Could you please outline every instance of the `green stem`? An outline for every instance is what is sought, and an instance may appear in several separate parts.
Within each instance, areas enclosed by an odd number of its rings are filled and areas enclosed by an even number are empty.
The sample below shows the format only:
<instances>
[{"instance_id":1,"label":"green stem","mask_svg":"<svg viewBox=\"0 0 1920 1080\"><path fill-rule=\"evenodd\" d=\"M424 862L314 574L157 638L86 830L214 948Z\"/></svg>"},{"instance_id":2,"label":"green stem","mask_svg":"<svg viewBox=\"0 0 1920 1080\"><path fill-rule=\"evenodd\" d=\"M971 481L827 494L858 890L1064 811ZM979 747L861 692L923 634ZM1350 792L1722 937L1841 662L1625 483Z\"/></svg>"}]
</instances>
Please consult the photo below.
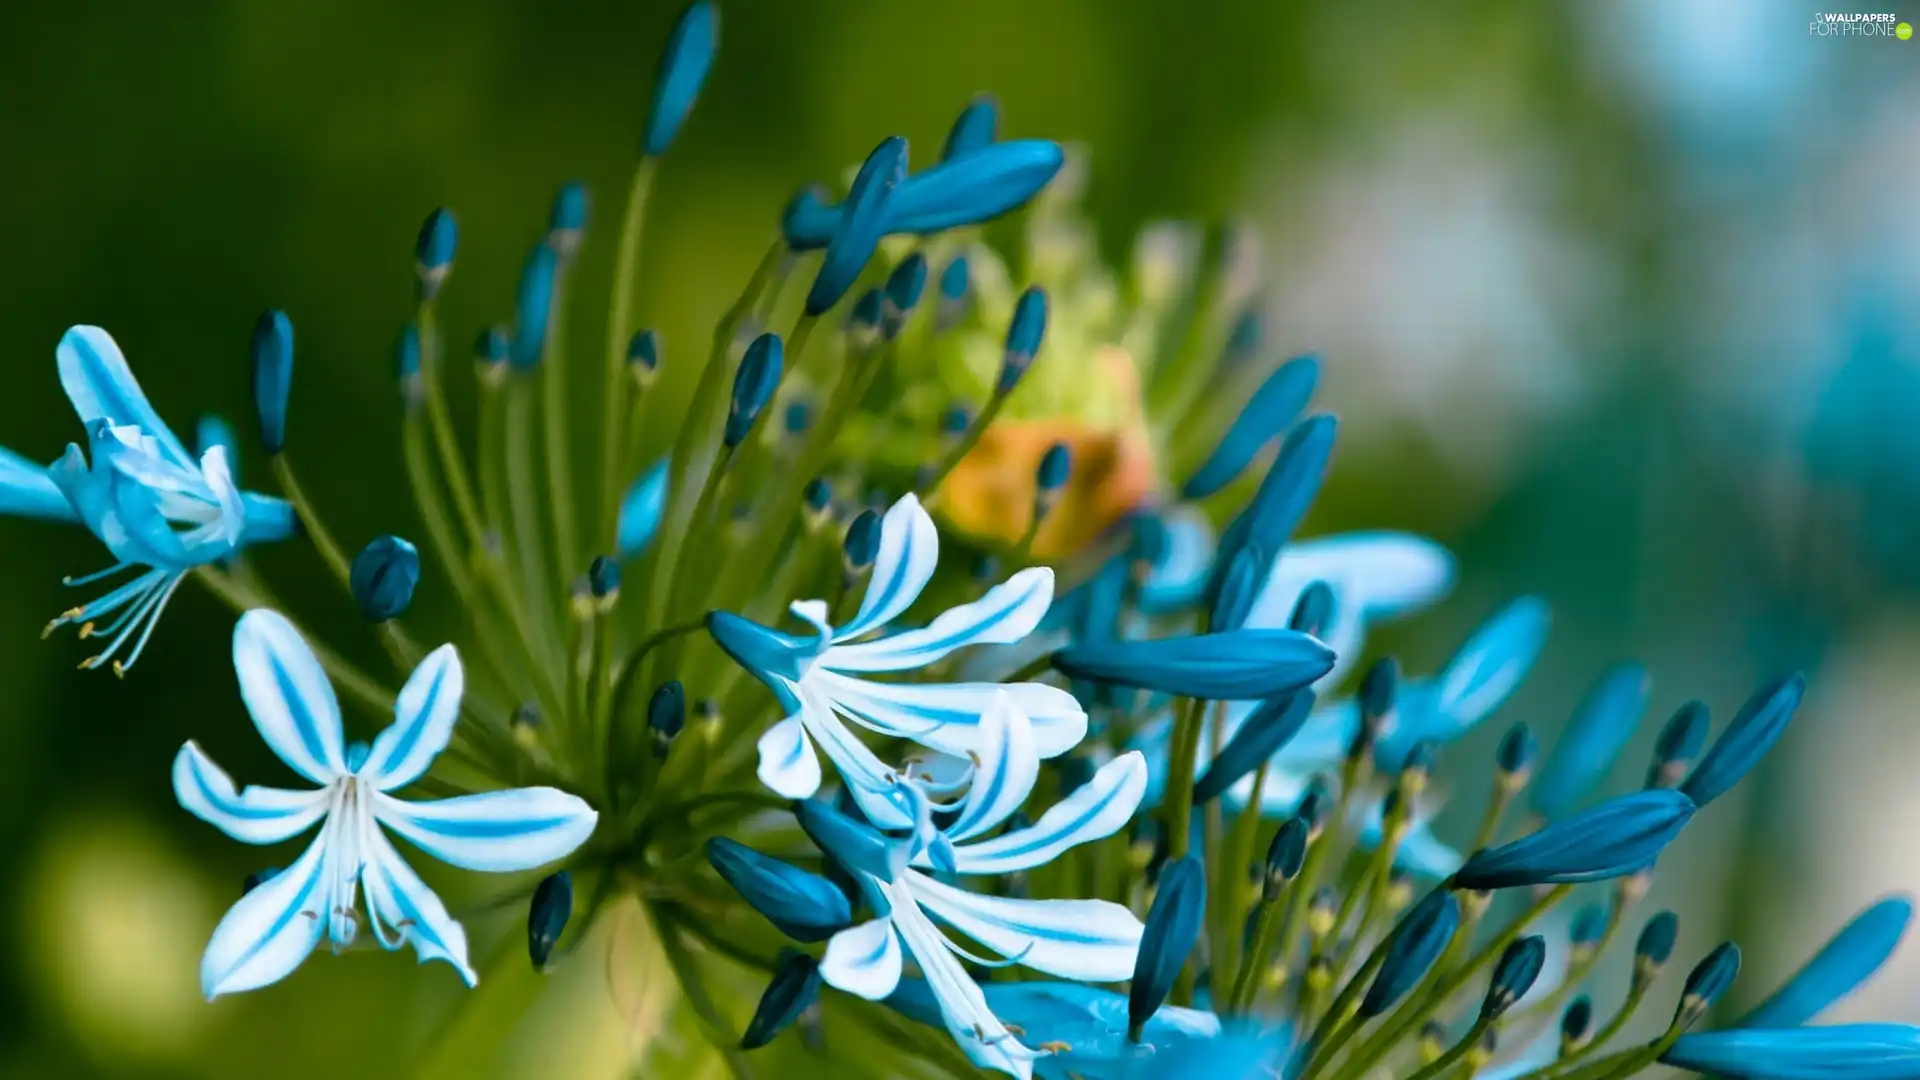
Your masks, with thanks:
<instances>
[{"instance_id":1,"label":"green stem","mask_svg":"<svg viewBox=\"0 0 1920 1080\"><path fill-rule=\"evenodd\" d=\"M609 304L604 380L599 537L604 550L614 549L621 481L620 460L623 445L622 424L626 418L628 394L624 392L627 345L632 332L632 314L639 256L648 200L658 160L652 157L642 157L633 174L622 219Z\"/></svg>"},{"instance_id":2,"label":"green stem","mask_svg":"<svg viewBox=\"0 0 1920 1080\"><path fill-rule=\"evenodd\" d=\"M403 420L403 456L411 490L430 544L463 606L471 609L475 606L468 560L462 553L432 474L426 443L426 431L417 410L409 408Z\"/></svg>"},{"instance_id":3,"label":"green stem","mask_svg":"<svg viewBox=\"0 0 1920 1080\"><path fill-rule=\"evenodd\" d=\"M302 631L303 636L335 686L379 714L391 714L395 696L315 637ZM258 595L236 581L225 572L204 564L193 571L195 578L217 598L239 613L266 606Z\"/></svg>"},{"instance_id":4,"label":"green stem","mask_svg":"<svg viewBox=\"0 0 1920 1080\"><path fill-rule=\"evenodd\" d=\"M305 530L323 561L342 586L350 589L350 563L319 518L312 504L298 483L284 454L276 454L271 459L271 466L284 495L294 507Z\"/></svg>"},{"instance_id":5,"label":"green stem","mask_svg":"<svg viewBox=\"0 0 1920 1080\"><path fill-rule=\"evenodd\" d=\"M1193 697L1179 716L1172 737L1172 750L1169 762L1164 826L1167 835L1168 861L1174 861L1184 857L1188 851L1198 742L1201 736L1206 701Z\"/></svg>"},{"instance_id":6,"label":"green stem","mask_svg":"<svg viewBox=\"0 0 1920 1080\"><path fill-rule=\"evenodd\" d=\"M1263 899L1259 906L1254 936L1246 956L1239 969L1228 1000L1227 1013L1231 1015L1243 1015L1251 1009L1257 993L1261 975L1273 961L1277 943L1276 931L1281 920L1281 914L1285 909L1279 896L1271 900Z\"/></svg>"},{"instance_id":7,"label":"green stem","mask_svg":"<svg viewBox=\"0 0 1920 1080\"><path fill-rule=\"evenodd\" d=\"M937 493L942 482L980 441L999 413L1008 395L996 392L981 411L973 420L961 438L944 456L931 476L923 486L920 494L923 499L929 499Z\"/></svg>"},{"instance_id":8,"label":"green stem","mask_svg":"<svg viewBox=\"0 0 1920 1080\"><path fill-rule=\"evenodd\" d=\"M464 1080L489 1075L498 1065L504 1047L546 984L521 953L525 947L518 934L509 934L485 964L486 976L464 999L428 1045L411 1072L415 1080Z\"/></svg>"},{"instance_id":9,"label":"green stem","mask_svg":"<svg viewBox=\"0 0 1920 1080\"><path fill-rule=\"evenodd\" d=\"M1445 1052L1442 1056L1413 1073L1407 1080L1434 1080L1463 1057L1479 1042L1493 1022L1493 1018L1480 1018L1466 1035Z\"/></svg>"},{"instance_id":10,"label":"green stem","mask_svg":"<svg viewBox=\"0 0 1920 1080\"><path fill-rule=\"evenodd\" d=\"M662 949L689 1004L702 1024L705 1034L736 1077L742 1080L751 1080L754 1074L738 1044L738 1039L721 1013L698 970L693 956L680 939L677 924L661 919L656 908L650 912L660 931L658 936Z\"/></svg>"},{"instance_id":11,"label":"green stem","mask_svg":"<svg viewBox=\"0 0 1920 1080\"><path fill-rule=\"evenodd\" d=\"M466 529L469 547L477 547L482 543L483 528L475 503L472 487L453 429L440 378L441 361L434 307L432 301L421 301L417 318L427 410L439 456L441 469L459 515Z\"/></svg>"},{"instance_id":12,"label":"green stem","mask_svg":"<svg viewBox=\"0 0 1920 1080\"><path fill-rule=\"evenodd\" d=\"M551 314L542 377L544 451L549 504L554 543L554 569L558 597L566 598L573 576L583 570L576 541L569 427L567 420L570 387L567 372L566 312L567 280L571 267L568 259L556 275L551 298Z\"/></svg>"},{"instance_id":13,"label":"green stem","mask_svg":"<svg viewBox=\"0 0 1920 1080\"><path fill-rule=\"evenodd\" d=\"M517 619L526 615L530 607L535 624L523 628L523 634L549 644L548 656L557 637L553 624L553 607L547 585L547 561L542 540L539 505L530 464L534 454L532 433L534 388L527 378L515 375L508 388L505 461L510 516L512 520L521 591L526 605L513 613Z\"/></svg>"}]
</instances>

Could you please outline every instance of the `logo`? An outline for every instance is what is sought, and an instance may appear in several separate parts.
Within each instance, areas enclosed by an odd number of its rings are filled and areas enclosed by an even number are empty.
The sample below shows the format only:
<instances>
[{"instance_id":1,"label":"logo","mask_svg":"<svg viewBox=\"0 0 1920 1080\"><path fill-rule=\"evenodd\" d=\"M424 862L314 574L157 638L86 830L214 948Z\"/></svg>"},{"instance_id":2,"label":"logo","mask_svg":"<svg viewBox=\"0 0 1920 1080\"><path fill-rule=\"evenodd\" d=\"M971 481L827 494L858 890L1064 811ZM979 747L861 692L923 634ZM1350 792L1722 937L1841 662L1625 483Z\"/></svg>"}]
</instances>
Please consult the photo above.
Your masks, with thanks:
<instances>
[{"instance_id":1,"label":"logo","mask_svg":"<svg viewBox=\"0 0 1920 1080\"><path fill-rule=\"evenodd\" d=\"M1913 33L1912 26L1890 13L1848 13L1827 12L1815 14L1809 24L1809 36L1892 37L1902 41L1910 40Z\"/></svg>"}]
</instances>

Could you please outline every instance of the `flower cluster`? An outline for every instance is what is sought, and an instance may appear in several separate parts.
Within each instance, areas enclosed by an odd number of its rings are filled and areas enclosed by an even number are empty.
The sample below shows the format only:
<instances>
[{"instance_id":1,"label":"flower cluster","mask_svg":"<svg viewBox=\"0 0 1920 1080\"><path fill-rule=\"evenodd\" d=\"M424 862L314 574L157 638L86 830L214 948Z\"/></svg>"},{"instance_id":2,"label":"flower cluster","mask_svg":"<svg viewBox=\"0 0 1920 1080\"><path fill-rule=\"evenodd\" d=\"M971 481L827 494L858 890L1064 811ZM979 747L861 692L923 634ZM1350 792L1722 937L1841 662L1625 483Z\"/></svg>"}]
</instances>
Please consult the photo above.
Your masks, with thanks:
<instances>
[{"instance_id":1,"label":"flower cluster","mask_svg":"<svg viewBox=\"0 0 1920 1080\"><path fill-rule=\"evenodd\" d=\"M1124 276L1102 264L1075 202L1085 163L1049 139L1002 139L991 98L966 106L933 164L914 169L905 139L880 140L841 193L808 187L777 216L777 237L698 362L677 362L633 314L650 186L716 61L719 13L701 0L682 14L666 47L613 251L594 454L576 454L569 293L589 231L586 189L562 186L500 324L475 336L476 417L455 416L437 307L460 246L452 212L430 213L414 246L417 309L397 346L401 454L426 543L378 535L349 555L297 482L289 418L295 331L283 313L262 315L250 344L257 436L279 495L242 491L229 427L206 420L192 454L153 410L106 331L76 326L56 347L60 378L88 436L48 468L0 450L0 513L83 524L107 548L120 585L54 620L109 642L82 666L133 667L178 585L190 576L241 612L232 643L241 697L261 738L312 790L240 787L193 741L174 758L173 785L181 807L247 845L317 834L284 868L257 872L212 934L200 975L209 998L283 980L325 940L338 953L371 936L477 980L465 930L388 837L466 870L519 875L492 909L524 904L529 961L540 970L568 961L615 905L637 910L717 1054L741 1077L759 1054L894 1055L875 1075L1003 1073L1024 1078L1230 1077L1605 1080L1659 1065L1753 1078L1920 1077L1920 1028L1811 1023L1887 959L1912 914L1900 897L1872 906L1755 1011L1696 1031L1738 973L1739 949L1723 944L1694 965L1661 1036L1615 1046L1675 953L1677 918L1663 911L1640 924L1628 996L1605 1019L1583 990L1602 953L1625 934L1669 843L1762 760L1797 712L1805 685L1796 674L1763 685L1710 743L1707 708L1691 702L1666 722L1640 791L1595 797L1649 705L1648 672L1627 662L1600 675L1547 755L1522 723L1476 768L1489 808L1465 844L1438 835L1440 755L1504 704L1546 645L1547 606L1524 596L1499 609L1430 675L1367 654L1370 629L1435 604L1453 584L1453 557L1427 538L1392 531L1296 536L1324 480L1338 425L1312 409L1319 361L1271 362L1253 304L1257 263L1244 232L1151 227ZM308 544L394 663L391 677L364 672L283 615L254 546ZM461 644L423 650L414 593L427 582L457 602ZM715 992L744 968L766 982L757 1004ZM352 742L338 692L384 728Z\"/></svg>"}]
</instances>

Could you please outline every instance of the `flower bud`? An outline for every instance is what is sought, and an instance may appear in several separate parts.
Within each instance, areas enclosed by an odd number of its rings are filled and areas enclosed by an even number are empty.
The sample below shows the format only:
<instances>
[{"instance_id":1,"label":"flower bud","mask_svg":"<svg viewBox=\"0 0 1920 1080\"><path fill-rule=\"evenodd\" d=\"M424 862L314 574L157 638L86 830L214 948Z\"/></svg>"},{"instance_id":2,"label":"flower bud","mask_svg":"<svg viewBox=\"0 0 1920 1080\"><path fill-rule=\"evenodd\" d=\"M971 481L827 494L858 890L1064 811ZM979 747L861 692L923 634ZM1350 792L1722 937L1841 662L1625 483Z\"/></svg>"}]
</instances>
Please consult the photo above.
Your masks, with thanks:
<instances>
[{"instance_id":1,"label":"flower bud","mask_svg":"<svg viewBox=\"0 0 1920 1080\"><path fill-rule=\"evenodd\" d=\"M1453 892L1444 887L1430 893L1417 904L1395 928L1385 946L1384 958L1361 1003L1358 1015L1369 1019L1383 1014L1422 981L1459 926L1460 910Z\"/></svg>"},{"instance_id":2,"label":"flower bud","mask_svg":"<svg viewBox=\"0 0 1920 1080\"><path fill-rule=\"evenodd\" d=\"M655 757L665 757L672 742L684 728L686 717L686 705L683 685L676 679L663 683L655 689L649 701L646 716Z\"/></svg>"},{"instance_id":3,"label":"flower bud","mask_svg":"<svg viewBox=\"0 0 1920 1080\"><path fill-rule=\"evenodd\" d=\"M883 291L883 331L888 338L896 336L919 303L927 282L928 264L924 254L917 251L910 254L892 269Z\"/></svg>"},{"instance_id":4,"label":"flower bud","mask_svg":"<svg viewBox=\"0 0 1920 1080\"><path fill-rule=\"evenodd\" d=\"M714 61L718 43L718 15L716 5L709 0L698 0L686 8L671 30L660 61L641 146L643 155L656 158L670 147L694 104Z\"/></svg>"},{"instance_id":5,"label":"flower bud","mask_svg":"<svg viewBox=\"0 0 1920 1080\"><path fill-rule=\"evenodd\" d=\"M998 140L999 104L991 94L981 93L961 113L949 131L941 156L942 161L951 161L991 146Z\"/></svg>"},{"instance_id":6,"label":"flower bud","mask_svg":"<svg viewBox=\"0 0 1920 1080\"><path fill-rule=\"evenodd\" d=\"M1496 756L1497 781L1501 789L1510 794L1518 791L1528 783L1539 746L1525 721L1518 721L1506 732L1499 745Z\"/></svg>"},{"instance_id":7,"label":"flower bud","mask_svg":"<svg viewBox=\"0 0 1920 1080\"><path fill-rule=\"evenodd\" d=\"M885 304L884 291L879 288L872 288L863 293L849 313L845 326L849 351L856 356L863 356L871 352L881 339Z\"/></svg>"},{"instance_id":8,"label":"flower bud","mask_svg":"<svg viewBox=\"0 0 1920 1080\"><path fill-rule=\"evenodd\" d=\"M556 192L550 213L547 243L564 259L569 259L577 253L581 243L588 211L588 197L584 185L576 181L563 184Z\"/></svg>"},{"instance_id":9,"label":"flower bud","mask_svg":"<svg viewBox=\"0 0 1920 1080\"><path fill-rule=\"evenodd\" d=\"M1406 756L1398 780L1398 792L1407 798L1418 797L1427 787L1438 759L1439 745L1435 740L1427 739L1415 743Z\"/></svg>"},{"instance_id":10,"label":"flower bud","mask_svg":"<svg viewBox=\"0 0 1920 1080\"><path fill-rule=\"evenodd\" d=\"M1482 1021L1498 1017L1528 993L1543 968L1545 956L1545 941L1541 935L1529 935L1509 944L1497 962L1480 1014Z\"/></svg>"},{"instance_id":11,"label":"flower bud","mask_svg":"<svg viewBox=\"0 0 1920 1080\"><path fill-rule=\"evenodd\" d=\"M589 567L588 576L590 593L595 603L595 611L601 615L612 611L618 599L621 581L621 568L619 563L610 556L595 556Z\"/></svg>"},{"instance_id":12,"label":"flower bud","mask_svg":"<svg viewBox=\"0 0 1920 1080\"><path fill-rule=\"evenodd\" d=\"M722 836L708 839L705 851L713 868L744 900L783 933L801 942L822 942L853 923L851 909L844 894L828 880Z\"/></svg>"},{"instance_id":13,"label":"flower bud","mask_svg":"<svg viewBox=\"0 0 1920 1080\"><path fill-rule=\"evenodd\" d=\"M418 296L424 301L435 297L449 274L456 253L458 236L456 219L448 208L440 207L431 212L421 226L416 242L416 272Z\"/></svg>"},{"instance_id":14,"label":"flower bud","mask_svg":"<svg viewBox=\"0 0 1920 1080\"><path fill-rule=\"evenodd\" d=\"M384 622L397 617L408 608L420 576L420 562L417 549L406 540L390 535L377 538L366 545L352 561L348 583L353 597L364 617L373 622Z\"/></svg>"},{"instance_id":15,"label":"flower bud","mask_svg":"<svg viewBox=\"0 0 1920 1080\"><path fill-rule=\"evenodd\" d=\"M1044 337L1048 316L1047 294L1038 286L1030 286L1018 298L1006 338L1002 368L996 384L995 395L1004 396L1012 392L1037 355Z\"/></svg>"},{"instance_id":16,"label":"flower bud","mask_svg":"<svg viewBox=\"0 0 1920 1080\"><path fill-rule=\"evenodd\" d=\"M886 230L888 206L907 169L907 142L896 135L883 141L865 160L844 201L840 217L804 305L806 315L818 317L837 304L865 268Z\"/></svg>"},{"instance_id":17,"label":"flower bud","mask_svg":"<svg viewBox=\"0 0 1920 1080\"><path fill-rule=\"evenodd\" d=\"M401 390L403 403L410 409L418 407L424 401L424 384L421 369L422 358L421 343L417 327L409 324L402 329L395 346L395 376Z\"/></svg>"},{"instance_id":18,"label":"flower bud","mask_svg":"<svg viewBox=\"0 0 1920 1080\"><path fill-rule=\"evenodd\" d=\"M537 709L532 704L522 703L514 709L509 719L509 728L516 742L523 748L531 751L538 743L542 719Z\"/></svg>"},{"instance_id":19,"label":"flower bud","mask_svg":"<svg viewBox=\"0 0 1920 1080\"><path fill-rule=\"evenodd\" d=\"M1286 884L1294 879L1301 870L1308 841L1308 826L1301 818L1293 817L1283 822L1270 844L1266 857L1262 897L1268 902L1274 902L1280 897Z\"/></svg>"},{"instance_id":20,"label":"flower bud","mask_svg":"<svg viewBox=\"0 0 1920 1080\"><path fill-rule=\"evenodd\" d=\"M658 373L661 356L660 336L654 329L648 328L635 332L628 345L626 355L627 369L637 388L643 391L651 386Z\"/></svg>"},{"instance_id":21,"label":"flower bud","mask_svg":"<svg viewBox=\"0 0 1920 1080\"><path fill-rule=\"evenodd\" d=\"M557 280L559 256L554 248L543 242L534 248L523 267L516 291L515 319L510 361L515 370L526 371L537 367L544 356L548 341L553 299Z\"/></svg>"},{"instance_id":22,"label":"flower bud","mask_svg":"<svg viewBox=\"0 0 1920 1080\"><path fill-rule=\"evenodd\" d=\"M1575 913L1569 931L1569 955L1572 963L1583 963L1592 959L1607 931L1609 919L1609 910L1599 905L1587 905Z\"/></svg>"},{"instance_id":23,"label":"flower bud","mask_svg":"<svg viewBox=\"0 0 1920 1080\"><path fill-rule=\"evenodd\" d=\"M572 880L569 871L561 870L542 879L534 890L530 906L527 930L529 956L536 971L545 967L570 918L574 902Z\"/></svg>"},{"instance_id":24,"label":"flower bud","mask_svg":"<svg viewBox=\"0 0 1920 1080\"><path fill-rule=\"evenodd\" d=\"M621 559L631 559L643 552L657 533L665 514L669 480L669 459L662 458L632 482L621 501L616 528L616 548Z\"/></svg>"},{"instance_id":25,"label":"flower bud","mask_svg":"<svg viewBox=\"0 0 1920 1080\"><path fill-rule=\"evenodd\" d=\"M1764 685L1747 700L1680 789L1698 805L1705 805L1729 789L1757 764L1784 732L1794 715L1804 694L1806 678L1800 672Z\"/></svg>"},{"instance_id":26,"label":"flower bud","mask_svg":"<svg viewBox=\"0 0 1920 1080\"><path fill-rule=\"evenodd\" d=\"M1682 1000L1675 1013L1674 1026L1682 1029L1691 1027L1722 997L1737 977L1741 962L1741 952L1736 943L1728 941L1719 945L1698 964L1689 975L1684 986Z\"/></svg>"},{"instance_id":27,"label":"flower bud","mask_svg":"<svg viewBox=\"0 0 1920 1080\"><path fill-rule=\"evenodd\" d=\"M1391 730L1395 722L1394 713L1400 678L1398 662L1392 657L1383 657L1370 666L1363 676L1359 691L1362 719L1359 737L1352 752L1355 756L1374 745Z\"/></svg>"},{"instance_id":28,"label":"flower bud","mask_svg":"<svg viewBox=\"0 0 1920 1080\"><path fill-rule=\"evenodd\" d=\"M818 1002L822 982L817 963L812 956L794 950L785 950L769 984L762 996L741 1040L741 1049L754 1050L764 1046Z\"/></svg>"},{"instance_id":29,"label":"flower bud","mask_svg":"<svg viewBox=\"0 0 1920 1080\"><path fill-rule=\"evenodd\" d=\"M1160 874L1158 888L1146 920L1139 947L1129 993L1129 1040L1137 1043L1149 1018L1156 1012L1170 991L1198 940L1206 914L1206 876L1203 864L1191 855L1170 863Z\"/></svg>"},{"instance_id":30,"label":"flower bud","mask_svg":"<svg viewBox=\"0 0 1920 1080\"><path fill-rule=\"evenodd\" d=\"M964 315L970 291L970 265L966 255L960 254L951 259L942 270L938 282L939 297L936 312L936 329L943 330L949 329Z\"/></svg>"},{"instance_id":31,"label":"flower bud","mask_svg":"<svg viewBox=\"0 0 1920 1080\"><path fill-rule=\"evenodd\" d=\"M492 326L481 332L476 338L473 349L479 379L484 386L498 386L504 379L507 372L510 353L510 343L505 329L499 326Z\"/></svg>"},{"instance_id":32,"label":"flower bud","mask_svg":"<svg viewBox=\"0 0 1920 1080\"><path fill-rule=\"evenodd\" d=\"M270 456L280 453L284 445L287 408L294 356L293 327L285 313L277 310L263 313L255 323L250 348L253 393L262 445Z\"/></svg>"},{"instance_id":33,"label":"flower bud","mask_svg":"<svg viewBox=\"0 0 1920 1080\"><path fill-rule=\"evenodd\" d=\"M1335 600L1332 588L1327 582L1316 580L1308 585L1301 593L1289 618L1288 628L1316 637L1322 637L1333 618Z\"/></svg>"},{"instance_id":34,"label":"flower bud","mask_svg":"<svg viewBox=\"0 0 1920 1080\"><path fill-rule=\"evenodd\" d=\"M1662 911L1648 920L1636 941L1634 964L1634 982L1642 986L1649 985L1659 974L1671 957L1677 940L1678 916L1670 911Z\"/></svg>"},{"instance_id":35,"label":"flower bud","mask_svg":"<svg viewBox=\"0 0 1920 1080\"><path fill-rule=\"evenodd\" d=\"M1575 999L1567 1008L1561 1019L1561 1057L1585 1047L1592 1034L1593 1005L1591 999L1583 995Z\"/></svg>"},{"instance_id":36,"label":"flower bud","mask_svg":"<svg viewBox=\"0 0 1920 1080\"><path fill-rule=\"evenodd\" d=\"M739 446L751 431L759 416L778 388L782 377L783 343L776 333L763 333L748 347L736 372L724 435L725 445L730 448Z\"/></svg>"},{"instance_id":37,"label":"flower bud","mask_svg":"<svg viewBox=\"0 0 1920 1080\"><path fill-rule=\"evenodd\" d=\"M881 520L879 515L869 509L861 512L849 525L843 545L844 564L847 575L856 577L868 572L877 556L881 533Z\"/></svg>"}]
</instances>

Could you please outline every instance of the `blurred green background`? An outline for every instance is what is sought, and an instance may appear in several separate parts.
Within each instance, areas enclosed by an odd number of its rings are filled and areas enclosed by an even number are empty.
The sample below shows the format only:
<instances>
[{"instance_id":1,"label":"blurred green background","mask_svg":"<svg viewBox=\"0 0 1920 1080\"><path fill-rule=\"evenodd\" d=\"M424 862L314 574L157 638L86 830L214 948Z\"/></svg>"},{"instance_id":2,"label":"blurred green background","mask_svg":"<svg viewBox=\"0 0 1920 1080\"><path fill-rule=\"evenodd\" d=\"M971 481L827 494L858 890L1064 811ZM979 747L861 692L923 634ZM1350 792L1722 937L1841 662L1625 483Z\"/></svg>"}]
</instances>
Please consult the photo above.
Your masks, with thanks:
<instances>
[{"instance_id":1,"label":"blurred green background","mask_svg":"<svg viewBox=\"0 0 1920 1080\"><path fill-rule=\"evenodd\" d=\"M1920 807L1912 785L1920 473L1920 113L1920 43L1812 37L1805 12L1776 0L1570 5L976 0L969 4L724 0L720 62L658 185L643 265L642 319L662 329L670 370L734 297L795 185L835 175L886 133L907 134L924 159L975 91L999 95L1008 133L1078 141L1092 151L1091 208L1116 261L1141 223L1163 217L1246 216L1265 236L1275 346L1324 353L1330 404L1348 418L1334 476L1308 531L1377 526L1425 530L1459 552L1464 579L1453 602L1384 638L1424 669L1501 598L1532 590L1553 601L1557 625L1545 661L1509 712L1551 731L1601 664L1636 656L1654 672L1656 719L1696 695L1724 718L1763 673L1802 664L1815 676L1806 718L1767 771L1678 844L1656 895L1687 912L1682 953L1697 954L1730 929L1749 945L1749 1000L1859 904L1920 878L1903 836ZM47 461L79 433L54 378L53 344L75 322L113 331L162 414L185 432L202 410L248 419L245 339L259 310L286 308L299 332L290 443L310 491L347 543L415 526L400 474L390 344L410 309L412 233L436 204L461 215L462 255L442 308L453 345L510 313L513 276L559 181L583 179L608 213L626 184L657 51L679 3L232 0L170 4L17 0L0 8L0 142L6 156L0 444ZM314 962L274 989L208 1006L194 992L198 951L255 856L176 809L166 763L193 736L238 777L279 776L241 712L225 647L231 614L187 588L130 680L72 671L84 648L38 628L69 604L58 577L98 569L103 552L62 528L10 521L0 528L0 581L14 616L0 625L0 868L7 946L0 984L0 1077L394 1076L458 991L451 973L371 953ZM541 1010L508 1073L622 1077L623 1023L597 973L575 973ZM347 604L292 547L258 560L305 620L373 655ZM1857 1013L1911 1021L1920 968L1906 962ZM583 290L604 286L612 252L589 228ZM477 957L513 923L474 919ZM1633 783L1656 722L1620 765ZM1456 753L1488 753L1498 721ZM469 882L440 878L456 908Z\"/></svg>"}]
</instances>

